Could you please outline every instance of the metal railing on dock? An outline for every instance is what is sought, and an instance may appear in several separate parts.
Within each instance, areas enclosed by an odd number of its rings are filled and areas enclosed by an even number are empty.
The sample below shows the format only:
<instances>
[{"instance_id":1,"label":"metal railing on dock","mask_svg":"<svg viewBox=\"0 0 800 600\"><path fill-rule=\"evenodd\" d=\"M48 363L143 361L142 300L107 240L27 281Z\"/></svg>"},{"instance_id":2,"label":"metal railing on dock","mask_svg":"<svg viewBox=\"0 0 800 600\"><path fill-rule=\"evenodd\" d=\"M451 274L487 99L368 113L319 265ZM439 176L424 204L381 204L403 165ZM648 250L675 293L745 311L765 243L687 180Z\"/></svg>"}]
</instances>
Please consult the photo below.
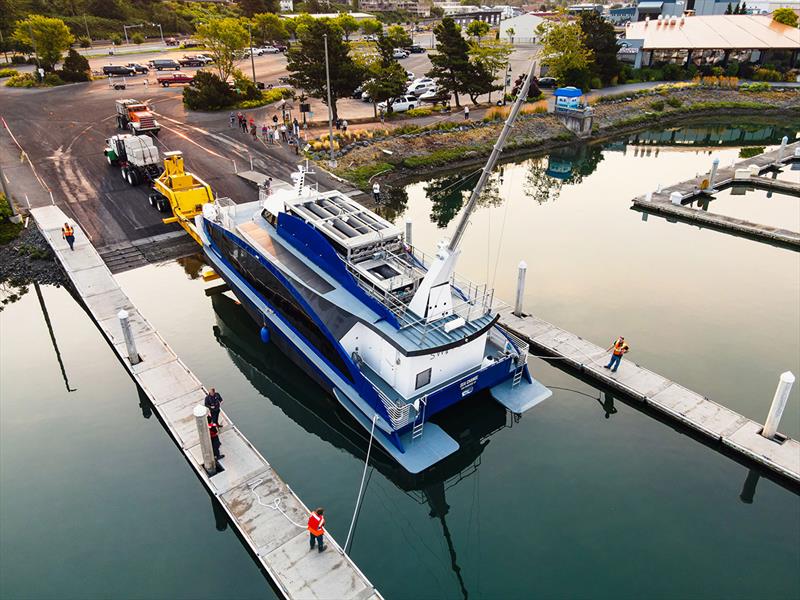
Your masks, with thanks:
<instances>
[{"instance_id":1,"label":"metal railing on dock","mask_svg":"<svg viewBox=\"0 0 800 600\"><path fill-rule=\"evenodd\" d=\"M204 397L206 393L200 382L126 296L80 227L75 227L75 250L71 251L61 235L61 224L71 221L56 205L31 210L33 217L96 323L135 381L149 398L168 431L200 479L221 505L253 555L268 574L283 597L290 599L326 599L381 600L381 595L330 535L326 535L328 550L324 552L309 552L308 533L303 525L310 510L279 476L268 462L224 413L220 438L225 456L220 462L222 469L210 476L204 464L202 431L206 438Z\"/></svg>"}]
</instances>

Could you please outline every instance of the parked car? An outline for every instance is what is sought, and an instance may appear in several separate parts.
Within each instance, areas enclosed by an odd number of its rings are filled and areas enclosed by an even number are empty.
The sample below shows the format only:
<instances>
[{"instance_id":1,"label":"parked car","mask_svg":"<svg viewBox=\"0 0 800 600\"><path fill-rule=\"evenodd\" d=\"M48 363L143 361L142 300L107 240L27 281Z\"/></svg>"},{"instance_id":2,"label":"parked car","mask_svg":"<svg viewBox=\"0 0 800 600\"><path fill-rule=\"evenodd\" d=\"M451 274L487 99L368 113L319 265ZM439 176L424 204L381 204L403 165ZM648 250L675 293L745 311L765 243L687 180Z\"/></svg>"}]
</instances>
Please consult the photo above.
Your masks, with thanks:
<instances>
[{"instance_id":1,"label":"parked car","mask_svg":"<svg viewBox=\"0 0 800 600\"><path fill-rule=\"evenodd\" d=\"M364 41L372 41L374 42L378 40L377 36L372 34L368 34L370 35L365 35L363 38Z\"/></svg>"},{"instance_id":2,"label":"parked car","mask_svg":"<svg viewBox=\"0 0 800 600\"><path fill-rule=\"evenodd\" d=\"M421 103L422 102L434 104L439 103L448 103L450 99L450 93L444 90L434 87L434 88L424 93L418 97Z\"/></svg>"},{"instance_id":3,"label":"parked car","mask_svg":"<svg viewBox=\"0 0 800 600\"><path fill-rule=\"evenodd\" d=\"M409 55L406 51L400 48L395 48L393 52L393 58L396 59L404 59L408 57Z\"/></svg>"},{"instance_id":4,"label":"parked car","mask_svg":"<svg viewBox=\"0 0 800 600\"><path fill-rule=\"evenodd\" d=\"M149 64L158 71L165 70L169 70L171 69L178 70L182 67L176 60L170 59L153 59Z\"/></svg>"},{"instance_id":5,"label":"parked car","mask_svg":"<svg viewBox=\"0 0 800 600\"><path fill-rule=\"evenodd\" d=\"M169 37L164 40L166 46L177 46L179 42L176 38L172 37Z\"/></svg>"},{"instance_id":6,"label":"parked car","mask_svg":"<svg viewBox=\"0 0 800 600\"><path fill-rule=\"evenodd\" d=\"M411 82L415 80L415 76L414 73L408 70L406 70L407 77L407 81Z\"/></svg>"},{"instance_id":7,"label":"parked car","mask_svg":"<svg viewBox=\"0 0 800 600\"><path fill-rule=\"evenodd\" d=\"M358 86L353 92L351 96L354 99L361 99L364 93L364 91L363 86Z\"/></svg>"},{"instance_id":8,"label":"parked car","mask_svg":"<svg viewBox=\"0 0 800 600\"><path fill-rule=\"evenodd\" d=\"M405 48L405 51L410 54L413 54L426 53L426 49L419 45L414 44L416 45L409 46Z\"/></svg>"},{"instance_id":9,"label":"parked car","mask_svg":"<svg viewBox=\"0 0 800 600\"><path fill-rule=\"evenodd\" d=\"M147 66L139 64L140 63L128 63L126 66L133 69L136 73L140 73L145 74L149 72L149 68Z\"/></svg>"},{"instance_id":10,"label":"parked car","mask_svg":"<svg viewBox=\"0 0 800 600\"><path fill-rule=\"evenodd\" d=\"M538 88L555 88L557 85L557 80L553 77L543 77L538 79Z\"/></svg>"},{"instance_id":11,"label":"parked car","mask_svg":"<svg viewBox=\"0 0 800 600\"><path fill-rule=\"evenodd\" d=\"M426 92L437 89L436 83L432 81L427 81L425 82L415 83L417 84L412 83L407 89L406 93L418 97Z\"/></svg>"},{"instance_id":12,"label":"parked car","mask_svg":"<svg viewBox=\"0 0 800 600\"><path fill-rule=\"evenodd\" d=\"M210 62L212 62L203 56L184 56L177 61L183 67L200 67L204 66Z\"/></svg>"},{"instance_id":13,"label":"parked car","mask_svg":"<svg viewBox=\"0 0 800 600\"><path fill-rule=\"evenodd\" d=\"M157 76L157 82L164 87L168 87L172 84L190 84L193 82L194 76L190 74L179 72L174 73Z\"/></svg>"},{"instance_id":14,"label":"parked car","mask_svg":"<svg viewBox=\"0 0 800 600\"><path fill-rule=\"evenodd\" d=\"M258 48L254 50L256 56L261 56L265 54L277 54L281 52L281 50L275 46L269 45Z\"/></svg>"},{"instance_id":15,"label":"parked car","mask_svg":"<svg viewBox=\"0 0 800 600\"><path fill-rule=\"evenodd\" d=\"M395 99L392 104L392 108L393 112L404 112L419 107L419 101L416 96L410 95L402 96ZM382 102L378 104L378 110L386 112L387 110L387 102Z\"/></svg>"},{"instance_id":16,"label":"parked car","mask_svg":"<svg viewBox=\"0 0 800 600\"><path fill-rule=\"evenodd\" d=\"M286 44L280 43L273 43L273 46L279 50L281 52L285 52L288 50L288 46Z\"/></svg>"},{"instance_id":17,"label":"parked car","mask_svg":"<svg viewBox=\"0 0 800 600\"><path fill-rule=\"evenodd\" d=\"M104 75L130 76L135 74L135 69L129 66L117 65L105 65L102 69Z\"/></svg>"}]
</instances>

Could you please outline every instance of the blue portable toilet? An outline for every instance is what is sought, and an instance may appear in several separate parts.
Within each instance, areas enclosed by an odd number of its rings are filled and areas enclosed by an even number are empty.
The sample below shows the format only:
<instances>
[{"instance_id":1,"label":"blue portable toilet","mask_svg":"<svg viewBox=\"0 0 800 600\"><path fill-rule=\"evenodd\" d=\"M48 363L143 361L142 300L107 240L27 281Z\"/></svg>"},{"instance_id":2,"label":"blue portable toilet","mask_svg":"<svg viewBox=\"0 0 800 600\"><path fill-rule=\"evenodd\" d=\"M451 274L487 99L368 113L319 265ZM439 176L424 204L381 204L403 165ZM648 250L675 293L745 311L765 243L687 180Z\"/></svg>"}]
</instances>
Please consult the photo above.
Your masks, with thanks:
<instances>
[{"instance_id":1,"label":"blue portable toilet","mask_svg":"<svg viewBox=\"0 0 800 600\"><path fill-rule=\"evenodd\" d=\"M560 108L567 109L578 109L582 106L580 100L583 95L583 91L573 86L569 86L567 87L557 88L554 93L555 99L555 105L556 109Z\"/></svg>"}]
</instances>

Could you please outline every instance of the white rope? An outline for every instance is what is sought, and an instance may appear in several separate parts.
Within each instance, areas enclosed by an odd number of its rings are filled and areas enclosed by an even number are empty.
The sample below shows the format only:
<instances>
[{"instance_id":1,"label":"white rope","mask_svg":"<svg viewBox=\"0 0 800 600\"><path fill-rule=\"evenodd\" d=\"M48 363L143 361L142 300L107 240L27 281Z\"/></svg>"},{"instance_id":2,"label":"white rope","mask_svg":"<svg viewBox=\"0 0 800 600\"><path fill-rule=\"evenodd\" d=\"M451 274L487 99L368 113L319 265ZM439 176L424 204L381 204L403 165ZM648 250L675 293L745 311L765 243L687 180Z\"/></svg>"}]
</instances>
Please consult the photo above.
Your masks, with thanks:
<instances>
[{"instance_id":1,"label":"white rope","mask_svg":"<svg viewBox=\"0 0 800 600\"><path fill-rule=\"evenodd\" d=\"M280 506L281 498L277 496L272 503L266 504L262 501L260 495L254 489L263 482L263 479L258 479L248 484L259 505L279 512L291 523L299 528L306 529L307 525L302 525L297 523L290 518Z\"/></svg>"},{"instance_id":2,"label":"white rope","mask_svg":"<svg viewBox=\"0 0 800 600\"><path fill-rule=\"evenodd\" d=\"M371 448L374 437L374 433L376 422L378 415L374 414L372 421L372 426L365 463L360 486L354 511L344 548L345 553L347 553L355 523L362 497L366 474L369 463Z\"/></svg>"}]
</instances>

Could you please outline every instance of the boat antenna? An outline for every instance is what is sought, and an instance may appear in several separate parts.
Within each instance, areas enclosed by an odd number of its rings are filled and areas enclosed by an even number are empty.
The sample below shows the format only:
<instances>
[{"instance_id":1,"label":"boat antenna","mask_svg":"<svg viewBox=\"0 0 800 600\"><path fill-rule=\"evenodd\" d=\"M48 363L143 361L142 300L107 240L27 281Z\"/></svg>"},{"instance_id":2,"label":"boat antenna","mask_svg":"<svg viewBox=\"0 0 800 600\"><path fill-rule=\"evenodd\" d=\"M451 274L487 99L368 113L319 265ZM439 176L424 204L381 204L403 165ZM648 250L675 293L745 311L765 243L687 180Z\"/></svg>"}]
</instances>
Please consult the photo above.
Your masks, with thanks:
<instances>
[{"instance_id":1,"label":"boat antenna","mask_svg":"<svg viewBox=\"0 0 800 600\"><path fill-rule=\"evenodd\" d=\"M528 74L505 122L502 130L482 171L479 179L467 203L463 214L451 239L448 248L451 252L457 248L477 203L479 197L490 175L505 144L506 139L517 117L522 105L527 98L529 88L532 80L536 62L532 60Z\"/></svg>"}]
</instances>

